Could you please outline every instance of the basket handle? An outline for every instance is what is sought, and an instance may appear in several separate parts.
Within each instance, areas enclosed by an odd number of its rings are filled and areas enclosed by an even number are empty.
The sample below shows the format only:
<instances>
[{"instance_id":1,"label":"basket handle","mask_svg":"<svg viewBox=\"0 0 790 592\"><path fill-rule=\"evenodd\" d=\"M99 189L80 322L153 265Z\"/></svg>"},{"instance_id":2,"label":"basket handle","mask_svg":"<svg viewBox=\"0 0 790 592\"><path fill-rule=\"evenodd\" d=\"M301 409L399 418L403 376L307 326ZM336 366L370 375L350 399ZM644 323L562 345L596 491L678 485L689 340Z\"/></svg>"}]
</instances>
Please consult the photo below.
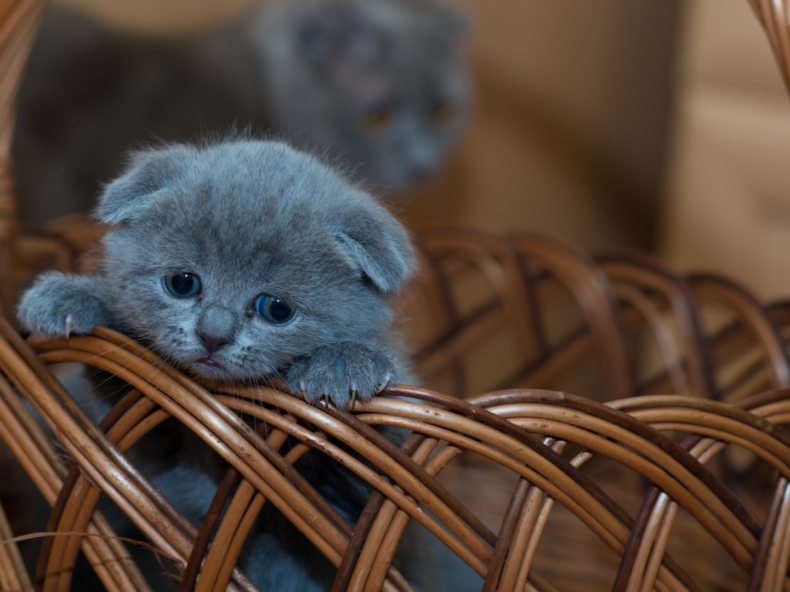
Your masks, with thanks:
<instances>
[{"instance_id":1,"label":"basket handle","mask_svg":"<svg viewBox=\"0 0 790 592\"><path fill-rule=\"evenodd\" d=\"M748 0L756 14L767 35L778 64L781 73L789 92L790 90L790 20L790 0Z\"/></svg>"}]
</instances>

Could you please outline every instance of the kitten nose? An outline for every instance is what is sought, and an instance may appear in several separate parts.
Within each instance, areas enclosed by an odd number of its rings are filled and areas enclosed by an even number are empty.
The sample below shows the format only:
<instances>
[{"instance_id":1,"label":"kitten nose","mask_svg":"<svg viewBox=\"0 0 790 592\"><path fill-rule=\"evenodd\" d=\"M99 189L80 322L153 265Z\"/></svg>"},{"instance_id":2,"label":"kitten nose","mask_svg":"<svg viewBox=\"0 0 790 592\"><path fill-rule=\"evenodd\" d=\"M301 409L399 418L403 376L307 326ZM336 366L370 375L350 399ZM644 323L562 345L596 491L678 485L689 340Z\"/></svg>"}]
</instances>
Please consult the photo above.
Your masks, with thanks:
<instances>
[{"instance_id":1,"label":"kitten nose","mask_svg":"<svg viewBox=\"0 0 790 592\"><path fill-rule=\"evenodd\" d=\"M206 349L209 354L216 352L220 347L227 344L228 340L222 337L212 336L204 332L200 332L199 335L203 343L204 348Z\"/></svg>"}]
</instances>

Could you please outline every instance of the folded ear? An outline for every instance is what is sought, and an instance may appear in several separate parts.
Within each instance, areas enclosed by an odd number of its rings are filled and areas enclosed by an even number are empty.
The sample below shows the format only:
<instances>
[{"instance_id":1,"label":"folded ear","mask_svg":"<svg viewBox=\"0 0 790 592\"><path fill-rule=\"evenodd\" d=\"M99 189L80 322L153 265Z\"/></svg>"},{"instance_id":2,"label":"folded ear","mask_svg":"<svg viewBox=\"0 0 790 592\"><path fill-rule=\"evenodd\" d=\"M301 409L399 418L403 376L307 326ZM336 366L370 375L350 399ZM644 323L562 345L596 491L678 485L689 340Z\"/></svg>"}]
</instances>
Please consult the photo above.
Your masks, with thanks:
<instances>
[{"instance_id":1,"label":"folded ear","mask_svg":"<svg viewBox=\"0 0 790 592\"><path fill-rule=\"evenodd\" d=\"M345 207L339 214L339 223L335 229L335 236L342 250L352 267L359 269L384 295L396 292L411 274L414 267L414 256L407 231L392 216L384 207L365 195L365 200L360 204L355 204L351 207Z\"/></svg>"},{"instance_id":2,"label":"folded ear","mask_svg":"<svg viewBox=\"0 0 790 592\"><path fill-rule=\"evenodd\" d=\"M157 193L170 187L181 178L194 151L192 147L184 145L175 145L165 148L142 151L133 155L129 166L124 174L106 186L94 215L107 224L115 224L132 219L146 209L152 199Z\"/></svg>"},{"instance_id":3,"label":"folded ear","mask_svg":"<svg viewBox=\"0 0 790 592\"><path fill-rule=\"evenodd\" d=\"M434 20L434 24L438 30L449 36L449 38L457 42L466 40L470 35L472 27L465 14L459 10L457 6L451 6L444 3L429 2L425 4L424 8Z\"/></svg>"},{"instance_id":4,"label":"folded ear","mask_svg":"<svg viewBox=\"0 0 790 592\"><path fill-rule=\"evenodd\" d=\"M379 31L360 9L351 3L339 0L310 4L295 14L293 21L293 29L298 50L303 57L316 66L325 67L336 61L346 59L369 59L378 53L381 42L381 36Z\"/></svg>"}]
</instances>

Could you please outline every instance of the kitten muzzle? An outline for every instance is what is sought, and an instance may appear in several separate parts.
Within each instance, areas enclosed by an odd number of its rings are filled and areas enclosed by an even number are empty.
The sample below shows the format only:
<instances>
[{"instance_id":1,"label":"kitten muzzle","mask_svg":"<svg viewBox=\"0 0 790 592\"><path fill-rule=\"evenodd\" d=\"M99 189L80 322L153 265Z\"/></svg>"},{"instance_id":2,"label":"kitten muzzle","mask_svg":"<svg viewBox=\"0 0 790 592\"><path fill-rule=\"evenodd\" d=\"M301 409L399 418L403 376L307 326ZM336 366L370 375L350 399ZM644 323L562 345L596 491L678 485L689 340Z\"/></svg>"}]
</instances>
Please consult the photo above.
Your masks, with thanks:
<instances>
[{"instance_id":1,"label":"kitten muzzle","mask_svg":"<svg viewBox=\"0 0 790 592\"><path fill-rule=\"evenodd\" d=\"M207 352L208 356L197 361L204 365L214 368L221 368L220 364L211 356L223 346L228 344L229 340L223 337L214 336L204 332L200 332L199 336L203 346Z\"/></svg>"}]
</instances>

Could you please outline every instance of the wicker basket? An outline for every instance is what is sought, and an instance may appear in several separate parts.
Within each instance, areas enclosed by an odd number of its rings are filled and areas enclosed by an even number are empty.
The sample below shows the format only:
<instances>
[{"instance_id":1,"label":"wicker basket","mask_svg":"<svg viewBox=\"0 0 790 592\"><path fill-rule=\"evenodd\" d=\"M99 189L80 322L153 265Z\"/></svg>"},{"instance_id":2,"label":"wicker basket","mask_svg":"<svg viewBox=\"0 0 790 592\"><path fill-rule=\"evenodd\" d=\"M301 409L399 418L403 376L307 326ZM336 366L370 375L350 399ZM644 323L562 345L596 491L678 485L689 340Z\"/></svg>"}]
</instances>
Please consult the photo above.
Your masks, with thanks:
<instances>
[{"instance_id":1,"label":"wicker basket","mask_svg":"<svg viewBox=\"0 0 790 592\"><path fill-rule=\"evenodd\" d=\"M52 508L34 578L26 571L7 515L0 509L0 590L68 590L76 558L82 552L108 591L151 590L129 551L98 507L101 497L122 511L178 569L182 590L255 590L235 562L263 504L274 504L338 569L332 591L413 590L391 563L408 521L417 521L481 576L485 591L596 589L623 591L790 590L790 433L778 426L790 422L790 368L786 345L790 331L790 304L763 305L736 283L714 276L681 277L644 256L613 254L594 258L537 236L500 237L451 227L424 233L418 238L422 273L399 304L413 342L415 370L432 390L395 385L370 402L343 411L326 404L310 406L275 382L268 388L199 384L124 336L105 329L72 339L24 339L0 318L0 439ZM4 310L12 306L16 283L34 268L73 269L77 257L102 231L82 219L68 220L35 235L18 234L7 156L15 88L45 3L8 1L0 7L0 88L2 188L0 199L0 265ZM205 440L228 465L204 522L194 526L141 474L125 453L171 415ZM311 448L350 468L374 488L356 524L349 524L293 466ZM49 370L49 365L76 362L112 372L132 388L97 426ZM784 2L753 2L780 57L789 47ZM399 449L370 426L395 425L413 433ZM499 501L482 486L468 486L473 473L498 483ZM571 384L583 397L557 392ZM51 442L35 415L57 436Z\"/></svg>"}]
</instances>

